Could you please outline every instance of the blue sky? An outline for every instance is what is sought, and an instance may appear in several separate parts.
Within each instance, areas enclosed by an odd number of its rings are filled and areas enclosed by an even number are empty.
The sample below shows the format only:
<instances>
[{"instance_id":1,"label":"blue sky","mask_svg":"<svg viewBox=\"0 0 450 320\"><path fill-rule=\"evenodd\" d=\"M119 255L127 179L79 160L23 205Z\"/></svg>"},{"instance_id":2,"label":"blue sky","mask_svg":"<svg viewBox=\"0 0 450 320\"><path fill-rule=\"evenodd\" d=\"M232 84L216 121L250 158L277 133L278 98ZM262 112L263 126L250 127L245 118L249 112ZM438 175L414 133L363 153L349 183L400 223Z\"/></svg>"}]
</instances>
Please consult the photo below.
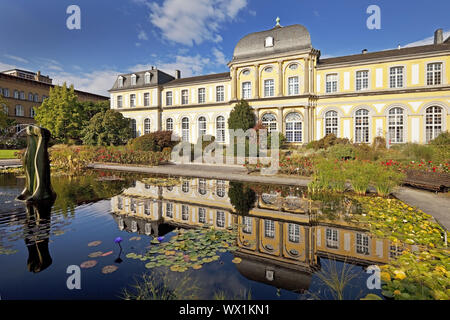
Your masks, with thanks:
<instances>
[{"instance_id":1,"label":"blue sky","mask_svg":"<svg viewBox=\"0 0 450 320\"><path fill-rule=\"evenodd\" d=\"M364 48L374 51L409 45L418 45L432 41L433 32L438 28L443 28L446 36L450 36L450 2L446 0L414 1L398 0L394 1L358 0L329 1L279 0L59 0L0 0L0 37L3 41L0 47L0 71L15 67L33 71L40 70L43 74L51 76L56 83L71 82L78 89L106 95L117 74L146 69L153 65L173 75L175 69L181 69L182 77L228 71L226 64L232 57L234 47L240 38L251 32L266 30L273 27L277 16L281 17L281 25L302 24L309 30L314 48L321 50L322 58L358 53ZM73 3L81 8L81 30L69 30L66 26L66 8ZM369 30L366 26L367 6L377 4L381 10L381 30Z\"/></svg>"}]
</instances>

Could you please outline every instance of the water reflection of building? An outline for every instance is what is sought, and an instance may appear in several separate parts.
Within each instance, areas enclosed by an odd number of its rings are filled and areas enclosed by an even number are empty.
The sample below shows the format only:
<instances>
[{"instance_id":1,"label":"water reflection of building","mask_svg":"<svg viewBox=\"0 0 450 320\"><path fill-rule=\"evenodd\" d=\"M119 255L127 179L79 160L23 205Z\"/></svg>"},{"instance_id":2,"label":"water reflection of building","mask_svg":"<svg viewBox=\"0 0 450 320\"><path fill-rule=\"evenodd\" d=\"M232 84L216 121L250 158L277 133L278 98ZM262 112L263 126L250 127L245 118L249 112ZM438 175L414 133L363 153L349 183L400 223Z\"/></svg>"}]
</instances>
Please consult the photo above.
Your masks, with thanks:
<instances>
[{"instance_id":1,"label":"water reflection of building","mask_svg":"<svg viewBox=\"0 0 450 320\"><path fill-rule=\"evenodd\" d=\"M234 253L243 260L236 267L244 276L252 280L270 284L277 287L299 292L309 287L311 274L320 268L320 258L329 258L365 266L380 263L386 263L391 257L399 254L404 249L393 244L387 239L379 239L347 219L350 213L355 211L354 206L346 199L331 204L327 201L314 201L300 194L283 197L276 191L258 194L253 208L243 215L236 214L228 196L229 181L194 178L182 180L181 184L170 187L153 186L138 181L134 187L126 189L121 195L112 198L111 203L119 228L149 235L160 235L159 229L163 225L177 226L187 228L197 227L207 223L219 229L231 227L235 222L239 225L237 238L238 250ZM335 213L332 220L328 215L329 211Z\"/></svg>"}]
</instances>

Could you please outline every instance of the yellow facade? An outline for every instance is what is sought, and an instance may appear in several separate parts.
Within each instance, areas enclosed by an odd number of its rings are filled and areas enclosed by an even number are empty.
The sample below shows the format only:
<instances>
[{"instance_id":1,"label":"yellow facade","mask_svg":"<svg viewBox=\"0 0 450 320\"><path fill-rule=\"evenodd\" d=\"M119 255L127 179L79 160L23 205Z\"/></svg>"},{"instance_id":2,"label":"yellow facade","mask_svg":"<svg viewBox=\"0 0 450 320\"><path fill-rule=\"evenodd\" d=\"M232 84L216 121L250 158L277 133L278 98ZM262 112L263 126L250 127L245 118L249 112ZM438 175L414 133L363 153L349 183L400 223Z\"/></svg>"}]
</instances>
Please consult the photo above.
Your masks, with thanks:
<instances>
[{"instance_id":1,"label":"yellow facade","mask_svg":"<svg viewBox=\"0 0 450 320\"><path fill-rule=\"evenodd\" d=\"M194 143L202 133L220 137L222 133L221 119L225 119L225 138L223 142L228 143L226 119L234 106L241 99L246 99L255 111L255 116L271 130L283 132L289 142L300 144L323 138L329 132L359 143L371 143L376 136L384 136L391 144L412 142L425 143L447 130L450 117L450 39L430 45L324 59L320 58L320 52L312 47L308 31L302 25L279 27L248 35L237 44L232 60L228 64L230 73L176 79L168 75L163 81L134 89L133 85L119 88L115 85L111 91L111 107L136 121L136 135L163 129L171 129L186 140ZM144 106L142 96L144 91L150 94L151 105ZM132 108L128 102L132 94L136 94L138 103ZM124 102L119 109L117 102L119 95ZM127 80L131 75L120 75Z\"/></svg>"}]
</instances>

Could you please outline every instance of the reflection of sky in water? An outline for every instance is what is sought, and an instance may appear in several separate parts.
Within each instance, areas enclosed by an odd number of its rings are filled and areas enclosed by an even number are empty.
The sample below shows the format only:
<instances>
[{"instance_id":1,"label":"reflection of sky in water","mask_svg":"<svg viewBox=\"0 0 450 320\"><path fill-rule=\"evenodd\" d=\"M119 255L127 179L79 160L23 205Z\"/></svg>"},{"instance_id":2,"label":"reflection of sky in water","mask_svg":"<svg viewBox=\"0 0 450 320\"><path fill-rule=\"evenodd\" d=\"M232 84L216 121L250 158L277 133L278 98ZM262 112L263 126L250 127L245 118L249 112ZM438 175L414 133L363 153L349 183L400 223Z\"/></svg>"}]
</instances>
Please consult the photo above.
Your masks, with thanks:
<instances>
[{"instance_id":1,"label":"reflection of sky in water","mask_svg":"<svg viewBox=\"0 0 450 320\"><path fill-rule=\"evenodd\" d=\"M0 249L0 281L1 285L0 292L2 299L114 299L119 298L124 288L135 283L141 274L153 272L145 268L145 262L125 258L126 254L131 252L142 254L146 252L152 238L140 230L139 235L142 239L138 241L129 240L139 234L131 232L129 226L121 231L118 225L118 214L111 211L114 206L114 200L101 200L90 204L83 195L83 205L75 205L75 212L63 209L69 207L61 196L58 203L53 208L50 224L28 217L23 203L14 201L14 196L21 191L22 180L1 178L0 183ZM276 261L265 260L254 267L244 258L242 265L236 265L231 262L235 255L228 253L218 253L220 260L206 264L199 270L191 270L186 273L200 289L198 298L211 299L216 292L224 292L227 297L238 297L250 290L252 299L305 299L309 298L332 299L333 295L316 274L304 275L305 279L298 281L307 283L307 291L302 295L268 284L266 270L275 270L275 277L277 281L283 268L290 272L289 266L285 262L282 269ZM25 240L32 241L39 237L48 238L48 250L51 257L51 264L43 270L34 274L28 270L29 249ZM351 273L359 276L352 279L345 291L344 298L351 299L363 297L368 293L380 293L367 290L365 283L368 276L361 266L351 265ZM97 260L98 264L90 269L82 269L81 290L67 290L66 285L67 276L66 269L69 265L79 265L86 260ZM119 236L123 238L122 264L115 263L119 250L118 245L114 243L114 239ZM102 267L114 264L120 268L115 272L107 275L101 273ZM103 257L89 258L89 254L96 251L108 252L112 250L114 254ZM280 199L275 199L273 194L265 197L268 205L276 204ZM95 240L103 241L100 245L95 247L88 247L88 243ZM344 263L332 260L339 274ZM285 204L295 206L295 197L288 197ZM323 257L317 260L317 264L326 265L327 259ZM96 185L96 192L111 182L105 181L103 185ZM221 203L211 197L210 201L220 208ZM173 233L169 232L165 237L165 241L169 240ZM74 180L69 183L71 187L79 182ZM73 198L73 193L63 191ZM139 200L145 199L141 194ZM113 192L109 196L118 194Z\"/></svg>"}]
</instances>

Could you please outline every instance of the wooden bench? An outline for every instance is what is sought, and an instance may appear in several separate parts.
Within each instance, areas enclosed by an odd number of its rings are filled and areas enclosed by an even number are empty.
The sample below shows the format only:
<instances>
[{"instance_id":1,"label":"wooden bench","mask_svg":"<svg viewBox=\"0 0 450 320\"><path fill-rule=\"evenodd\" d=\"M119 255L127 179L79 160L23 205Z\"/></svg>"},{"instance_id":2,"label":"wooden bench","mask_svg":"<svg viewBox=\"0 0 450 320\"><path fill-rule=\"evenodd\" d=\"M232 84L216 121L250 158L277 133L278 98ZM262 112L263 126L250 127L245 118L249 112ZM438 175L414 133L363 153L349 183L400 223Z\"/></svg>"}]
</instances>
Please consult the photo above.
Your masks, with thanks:
<instances>
[{"instance_id":1,"label":"wooden bench","mask_svg":"<svg viewBox=\"0 0 450 320\"><path fill-rule=\"evenodd\" d=\"M406 173L406 177L402 183L423 189L430 190L438 192L439 191L446 192L450 187L450 173L425 172L414 170L408 170Z\"/></svg>"}]
</instances>

